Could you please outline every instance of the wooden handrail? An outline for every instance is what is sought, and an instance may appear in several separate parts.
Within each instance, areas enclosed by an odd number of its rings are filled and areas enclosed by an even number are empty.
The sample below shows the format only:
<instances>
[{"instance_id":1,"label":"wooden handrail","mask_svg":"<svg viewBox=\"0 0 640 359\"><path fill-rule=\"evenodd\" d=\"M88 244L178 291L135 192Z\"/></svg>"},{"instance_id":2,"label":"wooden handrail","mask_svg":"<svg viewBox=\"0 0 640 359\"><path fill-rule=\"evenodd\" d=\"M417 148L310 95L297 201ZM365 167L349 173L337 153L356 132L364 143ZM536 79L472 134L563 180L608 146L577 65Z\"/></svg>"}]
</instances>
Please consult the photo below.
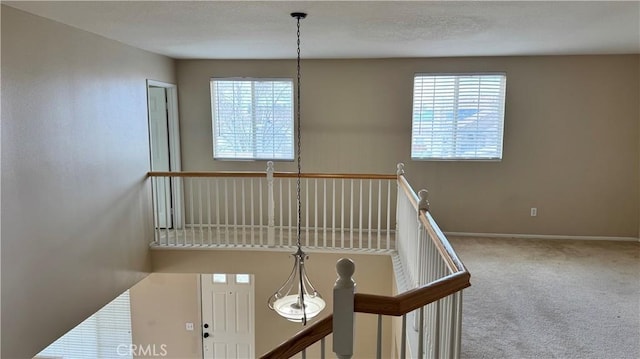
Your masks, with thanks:
<instances>
[{"instance_id":1,"label":"wooden handrail","mask_svg":"<svg viewBox=\"0 0 640 359\"><path fill-rule=\"evenodd\" d=\"M419 216L421 222L438 250L440 255L445 262L452 273L463 272L467 272L467 270L463 263L458 256L433 218L428 211L421 210Z\"/></svg>"},{"instance_id":2,"label":"wooden handrail","mask_svg":"<svg viewBox=\"0 0 640 359\"><path fill-rule=\"evenodd\" d=\"M205 172L200 171L174 172L168 172L155 171L151 172L148 172L148 177L199 177L203 178L232 177L266 177L266 172L254 171L247 171L239 172L227 171ZM379 174L340 174L318 173L302 173L300 178L335 179L366 179L393 180L397 178L397 175ZM283 178L297 178L297 173L293 172L273 172L274 177Z\"/></svg>"},{"instance_id":3,"label":"wooden handrail","mask_svg":"<svg viewBox=\"0 0 640 359\"><path fill-rule=\"evenodd\" d=\"M333 332L333 315L331 314L296 334L296 335L284 342L274 349L260 357L262 359L274 359L289 358L300 352Z\"/></svg>"},{"instance_id":4,"label":"wooden handrail","mask_svg":"<svg viewBox=\"0 0 640 359\"><path fill-rule=\"evenodd\" d=\"M397 316L401 316L421 307L427 305L470 286L470 275L466 269L420 287L402 293L395 296L384 296L356 293L354 297L354 312ZM291 338L261 357L261 359L289 358L305 349L324 337L332 333L333 316L331 315L301 331Z\"/></svg>"},{"instance_id":5,"label":"wooden handrail","mask_svg":"<svg viewBox=\"0 0 640 359\"><path fill-rule=\"evenodd\" d=\"M406 314L414 310L436 301L470 286L470 275L467 271L455 273L420 287L407 291L392 297L367 294L356 293L354 297L354 311L362 313L377 314L399 316Z\"/></svg>"},{"instance_id":6,"label":"wooden handrail","mask_svg":"<svg viewBox=\"0 0 640 359\"><path fill-rule=\"evenodd\" d=\"M245 171L241 172L225 171L210 172L198 171L172 172L154 171L152 172L148 172L148 177L202 177L207 178L230 177L266 177L266 172L254 171Z\"/></svg>"},{"instance_id":7,"label":"wooden handrail","mask_svg":"<svg viewBox=\"0 0 640 359\"><path fill-rule=\"evenodd\" d=\"M384 174L340 174L318 173L302 173L300 178L308 178L341 179L367 179L390 180L394 180L398 177L396 175ZM275 172L273 177L288 178L293 178L297 177L297 173L293 172Z\"/></svg>"},{"instance_id":8,"label":"wooden handrail","mask_svg":"<svg viewBox=\"0 0 640 359\"><path fill-rule=\"evenodd\" d=\"M413 206L419 212L419 217L424 227L427 231L434 244L435 244L441 256L446 263L450 271L454 273L462 271L466 271L466 269L441 230L429 212L424 210L419 210L418 205L419 199L416 193L406 179L404 175L398 175L398 184L403 190Z\"/></svg>"},{"instance_id":9,"label":"wooden handrail","mask_svg":"<svg viewBox=\"0 0 640 359\"><path fill-rule=\"evenodd\" d=\"M417 212L418 206L419 198L416 193L408 182L404 175L398 175L397 178L399 187L402 188L406 195Z\"/></svg>"}]
</instances>

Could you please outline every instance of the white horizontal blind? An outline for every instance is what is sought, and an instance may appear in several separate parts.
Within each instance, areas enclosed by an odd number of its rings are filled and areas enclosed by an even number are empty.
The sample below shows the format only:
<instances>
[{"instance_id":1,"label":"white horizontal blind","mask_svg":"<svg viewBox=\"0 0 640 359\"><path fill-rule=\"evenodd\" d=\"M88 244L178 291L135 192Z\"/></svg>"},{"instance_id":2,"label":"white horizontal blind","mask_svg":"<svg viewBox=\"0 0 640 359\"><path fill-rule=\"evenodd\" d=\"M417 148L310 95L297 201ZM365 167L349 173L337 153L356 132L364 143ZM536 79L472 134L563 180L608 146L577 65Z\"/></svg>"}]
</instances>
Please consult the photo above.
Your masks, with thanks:
<instances>
[{"instance_id":1,"label":"white horizontal blind","mask_svg":"<svg viewBox=\"0 0 640 359\"><path fill-rule=\"evenodd\" d=\"M497 160L502 159L506 74L417 74L414 79L413 111L411 157L420 160Z\"/></svg>"},{"instance_id":2,"label":"white horizontal blind","mask_svg":"<svg viewBox=\"0 0 640 359\"><path fill-rule=\"evenodd\" d=\"M212 110L214 154L214 159L267 160L293 160L294 156L293 87L293 81L289 79L255 79L213 78L211 82Z\"/></svg>"},{"instance_id":3,"label":"white horizontal blind","mask_svg":"<svg viewBox=\"0 0 640 359\"><path fill-rule=\"evenodd\" d=\"M36 357L60 357L65 359L110 358L132 358L131 347L132 341L129 290L128 290L61 337L38 354Z\"/></svg>"}]
</instances>

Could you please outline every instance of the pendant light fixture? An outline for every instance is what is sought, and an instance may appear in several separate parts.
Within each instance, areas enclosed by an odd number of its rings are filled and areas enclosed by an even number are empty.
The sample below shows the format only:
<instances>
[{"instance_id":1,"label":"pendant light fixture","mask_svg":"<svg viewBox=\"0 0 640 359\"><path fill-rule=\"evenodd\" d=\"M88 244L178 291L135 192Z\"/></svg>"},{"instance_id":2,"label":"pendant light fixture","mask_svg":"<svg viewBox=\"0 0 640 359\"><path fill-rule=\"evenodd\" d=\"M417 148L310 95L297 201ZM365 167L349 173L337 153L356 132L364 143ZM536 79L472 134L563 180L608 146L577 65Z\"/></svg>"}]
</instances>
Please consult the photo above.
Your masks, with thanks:
<instances>
[{"instance_id":1,"label":"pendant light fixture","mask_svg":"<svg viewBox=\"0 0 640 359\"><path fill-rule=\"evenodd\" d=\"M296 184L297 194L297 252L291 255L294 257L294 267L285 283L269 298L268 303L269 307L288 320L301 323L305 326L308 319L313 318L323 310L325 306L325 302L311 283L306 273L305 266L305 260L309 258L301 249L301 172L301 137L300 114L300 85L301 81L300 60L300 20L305 18L308 14L300 12L295 12L290 15L297 20L297 95L296 99L297 139L297 180Z\"/></svg>"}]
</instances>

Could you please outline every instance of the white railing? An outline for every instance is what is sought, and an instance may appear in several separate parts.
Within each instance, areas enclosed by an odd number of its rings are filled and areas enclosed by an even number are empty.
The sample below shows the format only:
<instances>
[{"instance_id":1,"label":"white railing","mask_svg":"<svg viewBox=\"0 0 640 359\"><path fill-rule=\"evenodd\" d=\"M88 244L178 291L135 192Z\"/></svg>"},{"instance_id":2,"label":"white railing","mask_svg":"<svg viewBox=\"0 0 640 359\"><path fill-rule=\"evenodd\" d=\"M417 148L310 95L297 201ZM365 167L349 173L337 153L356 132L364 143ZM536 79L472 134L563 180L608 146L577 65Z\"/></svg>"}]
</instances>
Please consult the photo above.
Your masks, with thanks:
<instances>
[{"instance_id":1,"label":"white railing","mask_svg":"<svg viewBox=\"0 0 640 359\"><path fill-rule=\"evenodd\" d=\"M317 344L324 359L324 337L334 333L334 352L338 358L349 358L353 357L353 314L357 313L378 314L377 358L382 358L382 315L401 317L399 328L401 340L392 347L399 349L395 356L402 358L460 358L462 311L462 290L469 286L469 273L428 211L427 191L423 190L416 194L404 176L403 166L399 164L397 176L398 185L397 200L397 230L396 235L397 251L396 280L400 294L392 297L355 293L351 276L354 270L352 261L342 258L337 267L339 278L334 289L334 313L302 331L286 342L261 357L263 359L296 357L299 353L305 359L307 349ZM388 354L390 348L383 351ZM397 337L394 331L393 338Z\"/></svg>"},{"instance_id":2,"label":"white railing","mask_svg":"<svg viewBox=\"0 0 640 359\"><path fill-rule=\"evenodd\" d=\"M297 229L297 210L296 173L274 172L273 163L269 162L265 172L151 172L154 206L154 221L155 233L154 246L180 248L233 246L238 247L291 247L295 245ZM395 249L396 175L332 174L314 174L304 173L301 179L302 227L301 242L306 248L325 249L335 248L374 251L387 251Z\"/></svg>"},{"instance_id":3,"label":"white railing","mask_svg":"<svg viewBox=\"0 0 640 359\"><path fill-rule=\"evenodd\" d=\"M397 250L402 269L405 275L404 290L418 288L441 279L466 271L444 235L429 212L428 194L427 190L421 190L416 194L403 175L403 169L399 165L398 174L398 187ZM409 316L412 328L407 337L410 343L409 348L418 349L413 357L424 358L459 358L460 353L462 318L462 290L418 309Z\"/></svg>"}]
</instances>

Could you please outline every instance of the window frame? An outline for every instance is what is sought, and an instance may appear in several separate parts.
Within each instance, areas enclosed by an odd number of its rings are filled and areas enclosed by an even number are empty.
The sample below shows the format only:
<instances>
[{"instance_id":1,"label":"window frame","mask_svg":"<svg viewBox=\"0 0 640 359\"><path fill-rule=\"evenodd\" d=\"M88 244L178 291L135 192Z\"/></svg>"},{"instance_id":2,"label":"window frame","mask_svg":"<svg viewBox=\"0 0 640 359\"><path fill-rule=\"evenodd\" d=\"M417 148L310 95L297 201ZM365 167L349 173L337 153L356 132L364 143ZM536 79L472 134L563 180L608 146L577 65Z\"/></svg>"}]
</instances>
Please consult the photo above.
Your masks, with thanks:
<instances>
[{"instance_id":1,"label":"window frame","mask_svg":"<svg viewBox=\"0 0 640 359\"><path fill-rule=\"evenodd\" d=\"M281 77L210 77L210 89L209 98L211 105L212 145L212 149L213 159L217 161L240 161L244 162L251 161L264 161L291 162L295 161L296 152L295 147L296 130L295 121L295 115L296 105L294 101L296 88L293 78ZM221 156L216 157L216 104L214 100L214 81L242 81L261 82L287 82L291 84L291 115L290 124L292 133L290 146L291 150L291 158L279 158L271 156L260 157L255 155L256 151L255 142L253 146L254 157L243 157ZM255 138L256 132L254 131L251 135ZM252 107L255 106L252 99ZM252 119L255 123L255 118Z\"/></svg>"},{"instance_id":2,"label":"window frame","mask_svg":"<svg viewBox=\"0 0 640 359\"><path fill-rule=\"evenodd\" d=\"M414 73L412 88L412 112L410 154L411 161L449 162L502 162L504 155L504 139L506 116L506 107L507 71L489 71L487 72L422 72ZM500 147L499 152L499 157L494 158L484 157L418 157L414 156L414 132L415 120L414 116L415 112L416 94L416 79L419 77L440 77L450 77L455 76L459 77L470 76L502 76L502 86L500 95L502 100L502 105L500 110L502 117L500 123L499 143ZM453 109L454 112L457 108L458 96L456 95L454 99L456 104Z\"/></svg>"}]
</instances>

